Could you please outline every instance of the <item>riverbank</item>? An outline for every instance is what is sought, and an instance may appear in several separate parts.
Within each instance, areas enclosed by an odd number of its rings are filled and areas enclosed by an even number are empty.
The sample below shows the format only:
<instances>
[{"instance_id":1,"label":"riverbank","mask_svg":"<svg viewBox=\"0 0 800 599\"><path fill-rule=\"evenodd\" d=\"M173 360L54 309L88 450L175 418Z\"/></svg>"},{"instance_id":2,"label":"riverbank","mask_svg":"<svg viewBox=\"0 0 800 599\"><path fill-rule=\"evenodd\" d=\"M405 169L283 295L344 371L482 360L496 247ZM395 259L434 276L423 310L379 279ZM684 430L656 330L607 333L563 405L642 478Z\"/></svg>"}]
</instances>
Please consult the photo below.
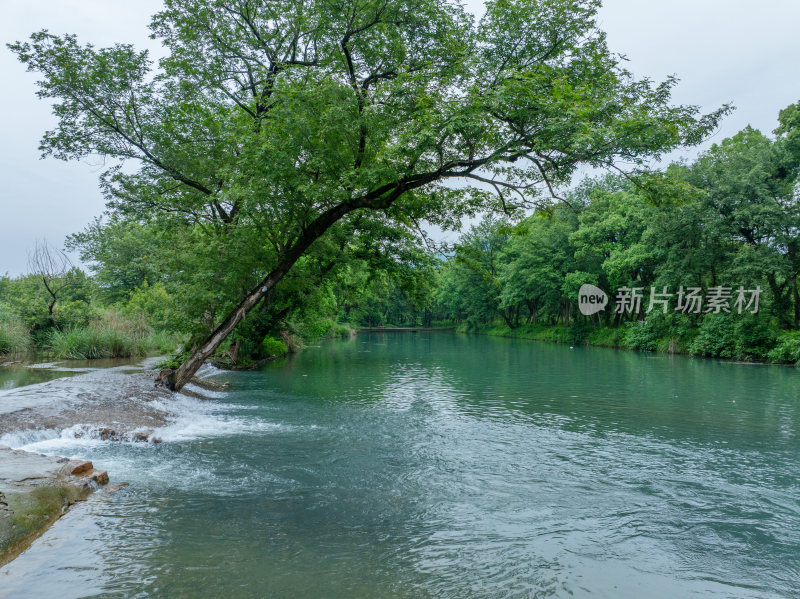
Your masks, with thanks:
<instances>
[{"instance_id":1,"label":"riverbank","mask_svg":"<svg viewBox=\"0 0 800 599\"><path fill-rule=\"evenodd\" d=\"M702 328L682 331L677 334L667 334L651 323L644 321L618 327L595 327L579 322L568 327L563 325L522 324L513 329L505 324L495 323L488 326L477 327L458 326L456 332L541 341L572 345L582 345L658 353L687 355L692 356L789 365L800 365L800 335L795 331L769 332L755 331L750 338L741 339L725 330L706 330Z\"/></svg>"}]
</instances>

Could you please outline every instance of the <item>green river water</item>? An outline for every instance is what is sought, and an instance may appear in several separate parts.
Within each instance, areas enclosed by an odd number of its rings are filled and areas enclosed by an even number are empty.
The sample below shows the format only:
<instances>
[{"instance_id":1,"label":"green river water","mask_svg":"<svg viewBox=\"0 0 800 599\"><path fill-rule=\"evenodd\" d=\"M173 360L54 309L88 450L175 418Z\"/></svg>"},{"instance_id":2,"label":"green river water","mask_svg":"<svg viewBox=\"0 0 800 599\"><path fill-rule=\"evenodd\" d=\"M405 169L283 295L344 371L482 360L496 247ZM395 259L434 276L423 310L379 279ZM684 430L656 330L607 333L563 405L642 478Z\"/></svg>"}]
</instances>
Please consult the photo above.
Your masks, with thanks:
<instances>
[{"instance_id":1,"label":"green river water","mask_svg":"<svg viewBox=\"0 0 800 599\"><path fill-rule=\"evenodd\" d=\"M215 379L231 381L230 389L209 401L179 398L180 419L162 431L161 445L116 443L69 438L10 438L4 442L42 452L88 458L131 485L112 496L100 493L72 510L24 555L0 570L0 597L341 598L601 597L622 598L737 597L795 597L800 595L800 373L793 369L445 333L375 333L321 344L257 372L217 373Z\"/></svg>"}]
</instances>

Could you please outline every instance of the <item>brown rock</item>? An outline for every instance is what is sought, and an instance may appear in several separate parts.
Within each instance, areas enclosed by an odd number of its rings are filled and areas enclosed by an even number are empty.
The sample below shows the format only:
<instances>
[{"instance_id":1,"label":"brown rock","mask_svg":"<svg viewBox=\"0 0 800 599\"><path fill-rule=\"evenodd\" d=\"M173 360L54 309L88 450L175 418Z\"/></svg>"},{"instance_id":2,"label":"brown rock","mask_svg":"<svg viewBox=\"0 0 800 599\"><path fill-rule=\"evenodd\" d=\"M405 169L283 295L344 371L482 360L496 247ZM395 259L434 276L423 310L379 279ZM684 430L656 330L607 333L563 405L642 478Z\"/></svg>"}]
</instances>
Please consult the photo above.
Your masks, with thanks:
<instances>
[{"instance_id":1,"label":"brown rock","mask_svg":"<svg viewBox=\"0 0 800 599\"><path fill-rule=\"evenodd\" d=\"M102 428L98 430L101 441L102 440L107 440L115 435L115 431L109 428Z\"/></svg>"},{"instance_id":2,"label":"brown rock","mask_svg":"<svg viewBox=\"0 0 800 599\"><path fill-rule=\"evenodd\" d=\"M106 485L109 481L109 477L106 470L100 471L96 470L91 474L91 479L100 485Z\"/></svg>"},{"instance_id":3,"label":"brown rock","mask_svg":"<svg viewBox=\"0 0 800 599\"><path fill-rule=\"evenodd\" d=\"M134 434L134 441L141 442L147 442L149 437L147 433L142 432L138 432Z\"/></svg>"},{"instance_id":4,"label":"brown rock","mask_svg":"<svg viewBox=\"0 0 800 599\"><path fill-rule=\"evenodd\" d=\"M83 473L89 471L93 469L93 465L91 461L86 461L74 460L69 463L69 473L73 475Z\"/></svg>"},{"instance_id":5,"label":"brown rock","mask_svg":"<svg viewBox=\"0 0 800 599\"><path fill-rule=\"evenodd\" d=\"M150 440L155 444L157 444L162 443L162 439L159 437L154 437Z\"/></svg>"}]
</instances>

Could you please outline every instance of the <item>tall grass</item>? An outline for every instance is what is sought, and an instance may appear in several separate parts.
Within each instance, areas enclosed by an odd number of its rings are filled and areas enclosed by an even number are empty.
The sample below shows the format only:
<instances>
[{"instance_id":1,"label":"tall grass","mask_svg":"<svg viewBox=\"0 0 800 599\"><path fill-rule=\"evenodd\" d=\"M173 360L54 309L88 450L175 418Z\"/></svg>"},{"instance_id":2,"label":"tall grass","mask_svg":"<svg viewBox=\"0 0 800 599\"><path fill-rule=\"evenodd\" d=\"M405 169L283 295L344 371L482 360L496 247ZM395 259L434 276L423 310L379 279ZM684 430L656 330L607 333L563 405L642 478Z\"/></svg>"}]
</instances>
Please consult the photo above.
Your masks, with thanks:
<instances>
[{"instance_id":1,"label":"tall grass","mask_svg":"<svg viewBox=\"0 0 800 599\"><path fill-rule=\"evenodd\" d=\"M114 312L109 312L85 327L74 327L62 330L54 330L50 332L47 345L47 352L55 358L86 360L104 358L123 358L147 355L154 352L167 353L176 349L180 342L176 335L152 330L143 319L126 317Z\"/></svg>"},{"instance_id":2,"label":"tall grass","mask_svg":"<svg viewBox=\"0 0 800 599\"><path fill-rule=\"evenodd\" d=\"M0 304L0 355L13 355L26 353L32 346L32 341L30 333L20 317L5 305Z\"/></svg>"},{"instance_id":3,"label":"tall grass","mask_svg":"<svg viewBox=\"0 0 800 599\"><path fill-rule=\"evenodd\" d=\"M53 357L61 359L90 359L141 356L147 353L142 339L134 337L121 331L105 326L90 325L84 328L74 328L63 330L55 330L50 333L48 345L48 351Z\"/></svg>"}]
</instances>

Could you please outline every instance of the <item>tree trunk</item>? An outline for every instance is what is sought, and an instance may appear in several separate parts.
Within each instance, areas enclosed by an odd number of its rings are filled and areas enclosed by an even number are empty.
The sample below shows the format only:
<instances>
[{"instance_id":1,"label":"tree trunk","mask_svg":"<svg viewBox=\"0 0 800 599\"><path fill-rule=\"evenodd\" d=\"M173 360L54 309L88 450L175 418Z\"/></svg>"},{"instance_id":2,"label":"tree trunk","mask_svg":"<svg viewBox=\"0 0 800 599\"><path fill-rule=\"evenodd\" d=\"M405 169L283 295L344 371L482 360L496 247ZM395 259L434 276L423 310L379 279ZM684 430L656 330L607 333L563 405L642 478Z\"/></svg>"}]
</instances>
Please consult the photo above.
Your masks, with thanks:
<instances>
[{"instance_id":1,"label":"tree trunk","mask_svg":"<svg viewBox=\"0 0 800 599\"><path fill-rule=\"evenodd\" d=\"M506 309L502 309L501 308L500 313L507 326L512 330L516 328L513 323L513 320L510 318L508 313Z\"/></svg>"},{"instance_id":2,"label":"tree trunk","mask_svg":"<svg viewBox=\"0 0 800 599\"><path fill-rule=\"evenodd\" d=\"M321 237L329 228L347 214L361 208L387 208L404 190L397 188L387 198L379 203L368 201L362 201L339 204L322 213L304 229L292 246L283 253L276 268L261 281L211 334L206 341L197 347L189 358L184 361L178 369L163 369L157 376L155 384L174 391L179 391L190 381L202 365L216 350L226 338L246 316L277 284L289 271L295 263L317 239Z\"/></svg>"},{"instance_id":3,"label":"tree trunk","mask_svg":"<svg viewBox=\"0 0 800 599\"><path fill-rule=\"evenodd\" d=\"M274 286L282 277L285 273L275 276L272 272L260 285L249 293L236 308L202 345L198 347L188 359L183 362L177 370L167 369L161 371L156 380L156 384L177 392L188 383L203 364L216 350L226 338L245 317Z\"/></svg>"}]
</instances>

